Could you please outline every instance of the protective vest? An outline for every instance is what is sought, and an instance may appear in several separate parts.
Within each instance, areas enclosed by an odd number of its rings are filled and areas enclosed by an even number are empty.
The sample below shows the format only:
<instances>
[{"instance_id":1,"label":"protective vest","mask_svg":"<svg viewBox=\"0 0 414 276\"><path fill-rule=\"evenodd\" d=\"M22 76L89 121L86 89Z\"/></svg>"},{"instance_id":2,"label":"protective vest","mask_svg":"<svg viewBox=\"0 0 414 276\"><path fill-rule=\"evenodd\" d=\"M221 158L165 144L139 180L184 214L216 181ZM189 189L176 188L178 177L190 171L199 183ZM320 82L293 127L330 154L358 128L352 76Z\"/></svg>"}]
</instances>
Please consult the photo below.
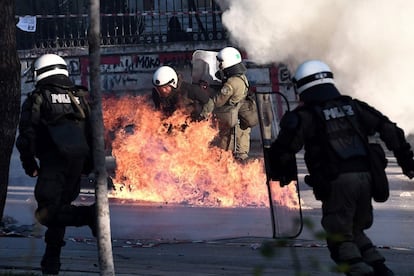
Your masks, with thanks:
<instances>
[{"instance_id":1,"label":"protective vest","mask_svg":"<svg viewBox=\"0 0 414 276\"><path fill-rule=\"evenodd\" d=\"M32 123L37 124L41 121L46 124L53 124L62 119L84 120L86 116L85 113L89 113L89 107L85 99L86 90L81 87L76 87L73 89L68 89L55 86L45 86L43 87L38 87L32 94Z\"/></svg>"},{"instance_id":2,"label":"protective vest","mask_svg":"<svg viewBox=\"0 0 414 276\"><path fill-rule=\"evenodd\" d=\"M46 128L53 142L62 156L69 158L83 158L88 156L90 152L90 148L86 131L86 118L89 113L89 106L85 98L87 90L80 87L67 88L51 85L36 87L36 89L32 94L32 106L31 119L33 124L38 126L39 129Z\"/></svg>"},{"instance_id":3,"label":"protective vest","mask_svg":"<svg viewBox=\"0 0 414 276\"><path fill-rule=\"evenodd\" d=\"M313 107L317 115L320 119L325 136L320 139L326 141L330 148L340 160L346 160L355 157L362 157L367 155L365 144L361 139L357 132L355 131L354 126L359 126L355 107L351 99L347 97L341 97L339 100L329 101L321 105L318 105Z\"/></svg>"}]
</instances>

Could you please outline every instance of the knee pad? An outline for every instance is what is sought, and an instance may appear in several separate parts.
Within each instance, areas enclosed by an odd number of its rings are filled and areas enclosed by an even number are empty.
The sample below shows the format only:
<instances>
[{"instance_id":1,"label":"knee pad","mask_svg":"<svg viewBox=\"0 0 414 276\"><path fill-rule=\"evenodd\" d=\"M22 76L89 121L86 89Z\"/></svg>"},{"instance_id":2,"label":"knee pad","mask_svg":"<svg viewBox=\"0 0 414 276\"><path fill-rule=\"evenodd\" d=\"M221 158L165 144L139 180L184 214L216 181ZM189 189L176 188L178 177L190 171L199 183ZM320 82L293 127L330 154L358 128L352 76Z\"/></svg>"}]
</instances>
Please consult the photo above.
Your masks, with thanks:
<instances>
[{"instance_id":1,"label":"knee pad","mask_svg":"<svg viewBox=\"0 0 414 276\"><path fill-rule=\"evenodd\" d=\"M37 221L41 224L45 226L49 226L50 224L50 217L48 209L45 207L41 208L38 208L35 212L35 217Z\"/></svg>"}]
</instances>

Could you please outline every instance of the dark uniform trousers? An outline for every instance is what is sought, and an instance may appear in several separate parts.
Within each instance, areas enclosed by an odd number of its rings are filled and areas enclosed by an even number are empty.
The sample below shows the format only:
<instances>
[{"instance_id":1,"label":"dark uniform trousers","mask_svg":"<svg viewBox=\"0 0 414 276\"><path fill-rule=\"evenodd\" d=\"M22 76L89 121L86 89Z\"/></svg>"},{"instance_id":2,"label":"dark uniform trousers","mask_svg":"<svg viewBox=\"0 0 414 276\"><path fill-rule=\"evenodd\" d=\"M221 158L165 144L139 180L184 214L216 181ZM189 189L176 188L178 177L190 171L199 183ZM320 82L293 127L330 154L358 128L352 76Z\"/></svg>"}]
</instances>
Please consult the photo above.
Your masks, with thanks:
<instances>
[{"instance_id":1,"label":"dark uniform trousers","mask_svg":"<svg viewBox=\"0 0 414 276\"><path fill-rule=\"evenodd\" d=\"M371 177L369 172L351 172L340 174L330 185L331 189L329 198L322 200L322 225L327 233L328 248L330 249L332 259L339 263L343 262L348 263L358 262L362 260L369 264L385 260L383 256L376 250L371 241L365 234L364 230L370 228L373 222L373 209L371 201Z\"/></svg>"},{"instance_id":2,"label":"dark uniform trousers","mask_svg":"<svg viewBox=\"0 0 414 276\"><path fill-rule=\"evenodd\" d=\"M60 267L60 250L64 244L65 226L76 226L93 225L95 218L95 206L75 206L71 204L78 196L80 192L80 178L83 168L85 159L76 159L68 160L59 155L57 152L44 152L39 158L40 162L40 169L39 174L35 188L35 195L38 205L35 215L38 221L47 227L45 235L46 249L42 264L46 267L57 266L56 269Z\"/></svg>"}]
</instances>

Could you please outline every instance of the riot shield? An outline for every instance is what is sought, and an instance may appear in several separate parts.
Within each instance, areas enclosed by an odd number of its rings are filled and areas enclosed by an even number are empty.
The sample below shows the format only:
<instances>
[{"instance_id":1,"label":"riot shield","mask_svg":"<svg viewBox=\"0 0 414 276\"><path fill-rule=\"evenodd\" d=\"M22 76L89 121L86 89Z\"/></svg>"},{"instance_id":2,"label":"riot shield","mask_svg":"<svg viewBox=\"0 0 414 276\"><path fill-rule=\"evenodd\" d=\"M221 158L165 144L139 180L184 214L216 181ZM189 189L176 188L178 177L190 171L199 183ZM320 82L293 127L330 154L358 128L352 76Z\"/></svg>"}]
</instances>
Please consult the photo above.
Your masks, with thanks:
<instances>
[{"instance_id":1,"label":"riot shield","mask_svg":"<svg viewBox=\"0 0 414 276\"><path fill-rule=\"evenodd\" d=\"M201 80L211 86L220 85L221 83L220 79L216 77L216 73L219 71L216 58L218 52L213 51L199 50L195 50L192 56L192 83L200 83Z\"/></svg>"},{"instance_id":2,"label":"riot shield","mask_svg":"<svg viewBox=\"0 0 414 276\"><path fill-rule=\"evenodd\" d=\"M271 181L269 171L269 150L272 142L276 138L279 131L279 122L282 115L286 110L289 110L289 104L287 99L281 92L264 92L256 91L256 100L259 116L259 123L262 141L263 152L266 175L266 183L268 191L273 233L273 238L295 238L302 232L303 224L300 194L298 181L293 181L288 186L280 187L279 182ZM286 194L289 198L290 205L285 201L280 199L286 197ZM297 166L295 158L290 166Z\"/></svg>"}]
</instances>

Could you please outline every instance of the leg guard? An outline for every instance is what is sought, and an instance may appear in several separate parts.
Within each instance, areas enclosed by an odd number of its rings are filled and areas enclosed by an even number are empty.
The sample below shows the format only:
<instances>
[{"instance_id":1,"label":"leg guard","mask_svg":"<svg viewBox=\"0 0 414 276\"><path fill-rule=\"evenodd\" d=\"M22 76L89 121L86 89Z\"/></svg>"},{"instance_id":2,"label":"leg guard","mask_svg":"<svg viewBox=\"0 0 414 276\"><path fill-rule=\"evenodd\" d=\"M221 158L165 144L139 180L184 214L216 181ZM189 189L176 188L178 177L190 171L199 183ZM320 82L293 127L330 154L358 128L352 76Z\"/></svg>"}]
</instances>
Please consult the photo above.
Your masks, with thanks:
<instances>
[{"instance_id":1,"label":"leg guard","mask_svg":"<svg viewBox=\"0 0 414 276\"><path fill-rule=\"evenodd\" d=\"M368 237L363 232L359 233L354 236L354 240L358 247L361 253L362 257L366 263L370 264L379 262L384 263L385 259L379 252Z\"/></svg>"},{"instance_id":2,"label":"leg guard","mask_svg":"<svg viewBox=\"0 0 414 276\"><path fill-rule=\"evenodd\" d=\"M65 231L65 227L49 227L46 231L45 235L46 249L41 261L42 274L58 275L61 265L60 261L61 247L65 245L64 238Z\"/></svg>"},{"instance_id":3,"label":"leg guard","mask_svg":"<svg viewBox=\"0 0 414 276\"><path fill-rule=\"evenodd\" d=\"M391 276L395 275L392 270L385 265L384 262L377 262L370 264L373 267L375 275L378 276Z\"/></svg>"},{"instance_id":4,"label":"leg guard","mask_svg":"<svg viewBox=\"0 0 414 276\"><path fill-rule=\"evenodd\" d=\"M251 129L249 128L245 129L241 129L239 125L237 125L236 128L236 142L235 157L241 160L245 160L249 157L250 145L250 135Z\"/></svg>"},{"instance_id":5,"label":"leg guard","mask_svg":"<svg viewBox=\"0 0 414 276\"><path fill-rule=\"evenodd\" d=\"M364 262L361 255L359 250L355 243L348 241L337 243L335 244L331 242L328 247L331 253L332 259L345 271L347 275L373 275L374 269Z\"/></svg>"},{"instance_id":6,"label":"leg guard","mask_svg":"<svg viewBox=\"0 0 414 276\"><path fill-rule=\"evenodd\" d=\"M374 270L375 275L380 276L390 276L394 275L394 274L391 269L390 269L384 264L385 260L385 259L367 237L364 234L359 237L358 237L357 241L361 244L365 244L361 246L360 245L360 250L363 260L373 268Z\"/></svg>"}]
</instances>

